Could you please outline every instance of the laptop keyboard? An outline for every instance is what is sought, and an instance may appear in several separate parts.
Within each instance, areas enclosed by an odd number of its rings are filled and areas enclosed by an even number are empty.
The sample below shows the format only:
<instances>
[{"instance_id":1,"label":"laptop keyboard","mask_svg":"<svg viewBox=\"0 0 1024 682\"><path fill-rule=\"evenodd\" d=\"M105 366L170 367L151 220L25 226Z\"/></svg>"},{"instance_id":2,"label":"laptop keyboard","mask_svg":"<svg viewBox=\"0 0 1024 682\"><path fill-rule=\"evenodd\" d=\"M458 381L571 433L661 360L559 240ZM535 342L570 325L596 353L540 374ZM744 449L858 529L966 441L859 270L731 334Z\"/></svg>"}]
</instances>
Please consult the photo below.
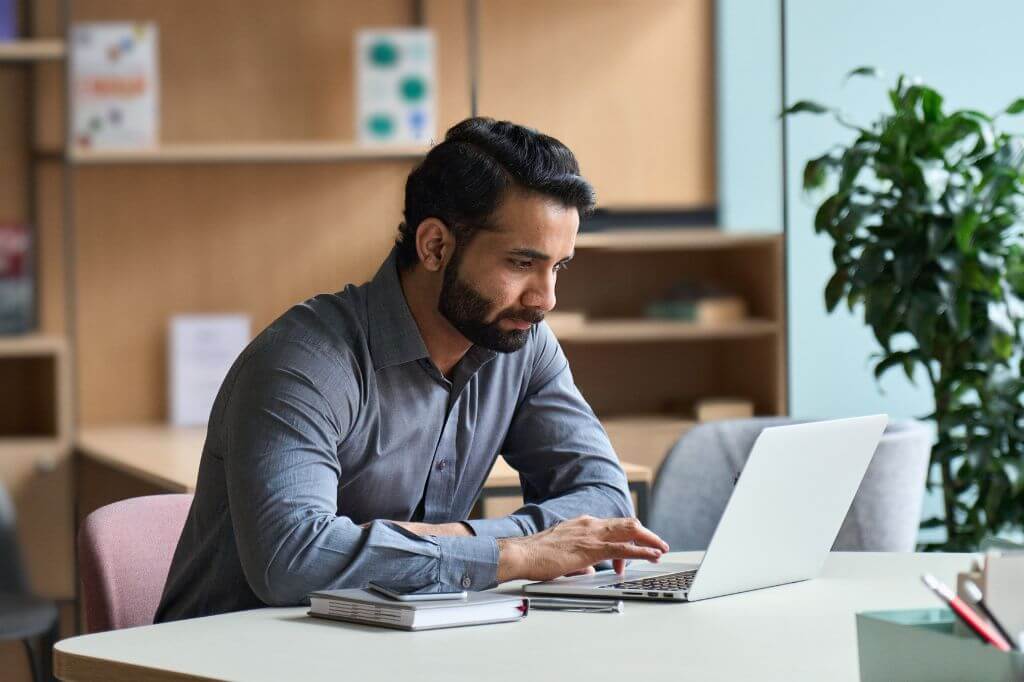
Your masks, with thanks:
<instances>
[{"instance_id":1,"label":"laptop keyboard","mask_svg":"<svg viewBox=\"0 0 1024 682\"><path fill-rule=\"evenodd\" d=\"M604 589L637 590L684 591L688 591L696 574L696 570L690 570L676 573L656 576L639 580L628 581L607 585L599 586Z\"/></svg>"}]
</instances>

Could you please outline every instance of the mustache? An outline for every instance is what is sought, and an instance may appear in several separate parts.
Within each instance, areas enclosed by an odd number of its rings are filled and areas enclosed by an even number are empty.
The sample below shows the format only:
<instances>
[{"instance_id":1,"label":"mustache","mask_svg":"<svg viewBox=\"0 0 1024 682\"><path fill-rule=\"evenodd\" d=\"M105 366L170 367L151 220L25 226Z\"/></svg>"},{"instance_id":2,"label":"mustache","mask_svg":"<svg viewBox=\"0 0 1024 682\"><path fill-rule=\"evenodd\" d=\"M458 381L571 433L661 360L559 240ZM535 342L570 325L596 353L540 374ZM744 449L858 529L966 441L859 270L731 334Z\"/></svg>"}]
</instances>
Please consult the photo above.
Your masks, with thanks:
<instances>
[{"instance_id":1,"label":"mustache","mask_svg":"<svg viewBox=\"0 0 1024 682\"><path fill-rule=\"evenodd\" d=\"M519 311L510 311L502 314L498 319L508 319L533 324L543 321L545 316L543 311L535 310L523 310Z\"/></svg>"}]
</instances>

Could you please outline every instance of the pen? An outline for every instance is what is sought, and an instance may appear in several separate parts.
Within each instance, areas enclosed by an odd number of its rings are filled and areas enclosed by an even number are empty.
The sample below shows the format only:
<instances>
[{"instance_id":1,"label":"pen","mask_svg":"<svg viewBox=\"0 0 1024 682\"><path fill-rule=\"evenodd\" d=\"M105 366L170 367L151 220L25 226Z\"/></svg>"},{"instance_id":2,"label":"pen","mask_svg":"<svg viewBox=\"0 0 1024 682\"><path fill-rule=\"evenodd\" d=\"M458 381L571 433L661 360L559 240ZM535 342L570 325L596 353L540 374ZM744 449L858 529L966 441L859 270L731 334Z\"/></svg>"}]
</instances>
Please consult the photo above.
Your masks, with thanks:
<instances>
[{"instance_id":1,"label":"pen","mask_svg":"<svg viewBox=\"0 0 1024 682\"><path fill-rule=\"evenodd\" d=\"M567 598L545 597L529 597L530 608L541 610L558 610L603 613L621 613L624 609L624 604L622 600Z\"/></svg>"},{"instance_id":2,"label":"pen","mask_svg":"<svg viewBox=\"0 0 1024 682\"><path fill-rule=\"evenodd\" d=\"M985 601L981 589L970 579L964 581L964 589L966 593L968 602L977 608L999 632L1012 648L1019 649L1019 644L1013 639L999 620L992 612Z\"/></svg>"},{"instance_id":3,"label":"pen","mask_svg":"<svg viewBox=\"0 0 1024 682\"><path fill-rule=\"evenodd\" d=\"M939 598L943 600L960 619L966 625L984 641L991 644L1001 651L1006 652L1011 651L1011 646L996 629L990 626L965 602L954 593L945 585L929 574L923 574L922 580Z\"/></svg>"}]
</instances>

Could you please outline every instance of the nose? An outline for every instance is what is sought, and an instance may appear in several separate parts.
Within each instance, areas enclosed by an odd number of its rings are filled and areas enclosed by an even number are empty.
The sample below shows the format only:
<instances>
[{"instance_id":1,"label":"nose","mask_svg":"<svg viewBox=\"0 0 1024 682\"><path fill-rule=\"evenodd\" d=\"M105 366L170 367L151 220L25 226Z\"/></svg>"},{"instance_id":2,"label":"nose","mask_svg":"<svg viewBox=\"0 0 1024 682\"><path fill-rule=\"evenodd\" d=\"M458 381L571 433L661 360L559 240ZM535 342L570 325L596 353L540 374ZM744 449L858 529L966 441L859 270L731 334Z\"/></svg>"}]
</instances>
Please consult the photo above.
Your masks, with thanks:
<instances>
[{"instance_id":1,"label":"nose","mask_svg":"<svg viewBox=\"0 0 1024 682\"><path fill-rule=\"evenodd\" d=\"M553 309L556 303L555 289L556 275L553 271L538 273L537 277L531 280L530 286L524 294L522 301L523 307L547 312Z\"/></svg>"}]
</instances>

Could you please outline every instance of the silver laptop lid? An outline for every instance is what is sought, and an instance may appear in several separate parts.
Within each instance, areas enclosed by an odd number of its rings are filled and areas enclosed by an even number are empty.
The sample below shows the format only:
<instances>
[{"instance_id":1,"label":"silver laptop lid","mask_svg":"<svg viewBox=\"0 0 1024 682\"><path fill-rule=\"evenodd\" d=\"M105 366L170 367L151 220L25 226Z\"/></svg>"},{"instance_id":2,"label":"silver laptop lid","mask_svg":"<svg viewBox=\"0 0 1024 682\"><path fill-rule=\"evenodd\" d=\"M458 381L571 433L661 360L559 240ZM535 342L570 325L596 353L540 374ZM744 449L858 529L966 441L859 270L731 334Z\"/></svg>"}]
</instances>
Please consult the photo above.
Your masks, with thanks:
<instances>
[{"instance_id":1,"label":"silver laptop lid","mask_svg":"<svg viewBox=\"0 0 1024 682\"><path fill-rule=\"evenodd\" d=\"M691 601L808 579L819 574L888 422L887 414L766 428L757 439L711 541L687 598Z\"/></svg>"}]
</instances>

